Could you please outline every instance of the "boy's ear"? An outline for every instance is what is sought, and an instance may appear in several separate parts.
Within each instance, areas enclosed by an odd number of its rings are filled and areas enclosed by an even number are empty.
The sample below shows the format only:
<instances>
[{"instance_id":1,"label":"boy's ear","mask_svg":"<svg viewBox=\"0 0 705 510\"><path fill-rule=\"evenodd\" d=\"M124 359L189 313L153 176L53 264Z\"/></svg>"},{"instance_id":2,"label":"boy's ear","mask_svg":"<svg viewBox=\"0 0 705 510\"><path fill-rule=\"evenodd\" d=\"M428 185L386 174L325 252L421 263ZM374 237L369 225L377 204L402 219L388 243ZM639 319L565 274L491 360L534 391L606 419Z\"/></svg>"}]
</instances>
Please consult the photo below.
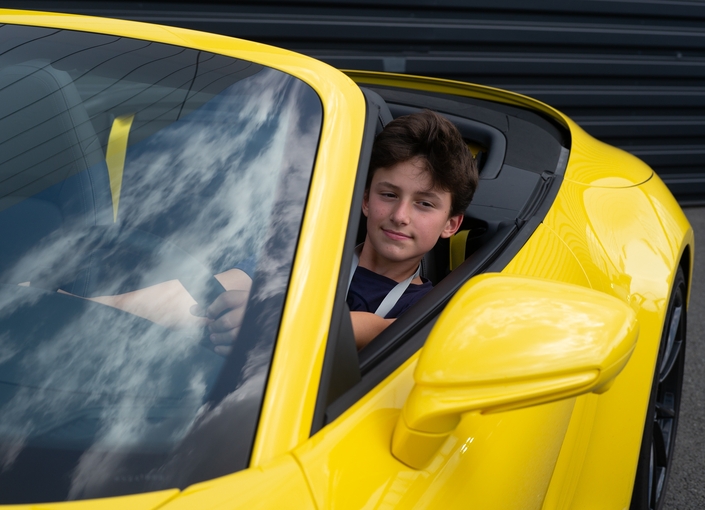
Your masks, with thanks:
<instances>
[{"instance_id":1,"label":"boy's ear","mask_svg":"<svg viewBox=\"0 0 705 510\"><path fill-rule=\"evenodd\" d=\"M362 211L365 217L368 217L369 205L369 189L365 189L363 196L362 207Z\"/></svg>"},{"instance_id":2,"label":"boy's ear","mask_svg":"<svg viewBox=\"0 0 705 510\"><path fill-rule=\"evenodd\" d=\"M457 232L461 225L464 217L462 213L450 217L447 221L445 227L440 236L440 238L448 238Z\"/></svg>"}]
</instances>

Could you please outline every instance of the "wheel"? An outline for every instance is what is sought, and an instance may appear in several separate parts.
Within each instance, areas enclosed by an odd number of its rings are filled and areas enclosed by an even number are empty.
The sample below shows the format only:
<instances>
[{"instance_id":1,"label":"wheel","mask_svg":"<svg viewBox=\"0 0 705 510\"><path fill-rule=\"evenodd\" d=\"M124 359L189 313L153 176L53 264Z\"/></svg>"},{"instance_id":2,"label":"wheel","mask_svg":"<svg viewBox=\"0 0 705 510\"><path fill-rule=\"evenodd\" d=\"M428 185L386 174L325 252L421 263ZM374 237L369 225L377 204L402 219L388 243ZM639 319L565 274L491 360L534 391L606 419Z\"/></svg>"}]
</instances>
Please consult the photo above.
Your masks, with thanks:
<instances>
[{"instance_id":1,"label":"wheel","mask_svg":"<svg viewBox=\"0 0 705 510\"><path fill-rule=\"evenodd\" d=\"M664 505L667 483L672 464L681 398L685 356L686 334L686 285L683 270L679 268L676 275L666 315L646 418L631 504L631 510L660 510Z\"/></svg>"}]
</instances>

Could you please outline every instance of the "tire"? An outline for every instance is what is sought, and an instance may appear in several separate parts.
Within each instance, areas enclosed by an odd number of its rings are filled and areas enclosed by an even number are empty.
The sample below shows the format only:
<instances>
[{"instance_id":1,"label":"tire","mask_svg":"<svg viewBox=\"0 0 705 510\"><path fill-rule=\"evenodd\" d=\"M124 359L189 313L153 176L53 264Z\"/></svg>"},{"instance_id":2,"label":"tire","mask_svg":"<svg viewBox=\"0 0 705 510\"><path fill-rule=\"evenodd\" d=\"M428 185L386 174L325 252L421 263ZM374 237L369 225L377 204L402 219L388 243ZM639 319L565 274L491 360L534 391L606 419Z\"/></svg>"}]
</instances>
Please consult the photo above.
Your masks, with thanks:
<instances>
[{"instance_id":1,"label":"tire","mask_svg":"<svg viewBox=\"0 0 705 510\"><path fill-rule=\"evenodd\" d=\"M672 465L681 399L685 357L686 335L686 285L683 270L679 268L676 275L666 315L652 386L645 424L630 510L661 510L664 504L667 484Z\"/></svg>"}]
</instances>

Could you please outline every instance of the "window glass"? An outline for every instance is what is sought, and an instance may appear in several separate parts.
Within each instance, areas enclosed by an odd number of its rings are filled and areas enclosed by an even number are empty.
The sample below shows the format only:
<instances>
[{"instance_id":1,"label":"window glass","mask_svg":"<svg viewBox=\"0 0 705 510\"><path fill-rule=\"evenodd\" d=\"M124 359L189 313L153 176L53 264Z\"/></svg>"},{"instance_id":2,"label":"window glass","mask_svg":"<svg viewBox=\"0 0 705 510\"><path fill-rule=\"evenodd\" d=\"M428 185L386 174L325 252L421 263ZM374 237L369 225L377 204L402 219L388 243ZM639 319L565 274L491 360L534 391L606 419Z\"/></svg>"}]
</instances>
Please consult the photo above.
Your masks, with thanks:
<instances>
[{"instance_id":1,"label":"window glass","mask_svg":"<svg viewBox=\"0 0 705 510\"><path fill-rule=\"evenodd\" d=\"M247 467L315 157L322 118L321 101L310 87L290 75L259 65L201 51L118 37L41 28L5 25L0 28L0 376L0 504L94 498L182 486Z\"/></svg>"}]
</instances>

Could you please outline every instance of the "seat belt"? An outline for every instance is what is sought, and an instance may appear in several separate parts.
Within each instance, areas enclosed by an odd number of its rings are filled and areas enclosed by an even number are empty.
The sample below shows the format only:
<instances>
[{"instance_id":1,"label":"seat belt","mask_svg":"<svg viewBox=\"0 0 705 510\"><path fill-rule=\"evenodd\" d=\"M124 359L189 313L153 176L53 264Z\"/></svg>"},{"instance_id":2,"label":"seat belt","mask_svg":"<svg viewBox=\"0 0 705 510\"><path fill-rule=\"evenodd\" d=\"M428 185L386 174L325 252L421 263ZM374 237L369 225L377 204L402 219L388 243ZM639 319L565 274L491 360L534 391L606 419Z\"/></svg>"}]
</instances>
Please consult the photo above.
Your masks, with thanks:
<instances>
[{"instance_id":1,"label":"seat belt","mask_svg":"<svg viewBox=\"0 0 705 510\"><path fill-rule=\"evenodd\" d=\"M398 283L385 297L377 309L374 314L384 318L393 308L415 278L419 276L421 268L420 263L415 273L403 281ZM347 290L346 291L346 297L348 292L355 272L359 264L359 258L364 242L356 247L354 252Z\"/></svg>"},{"instance_id":2,"label":"seat belt","mask_svg":"<svg viewBox=\"0 0 705 510\"><path fill-rule=\"evenodd\" d=\"M113 214L114 222L116 224L123 177L123 175L129 132L135 116L135 114L131 114L115 118L110 131L106 153L106 163L108 168L113 207Z\"/></svg>"}]
</instances>

